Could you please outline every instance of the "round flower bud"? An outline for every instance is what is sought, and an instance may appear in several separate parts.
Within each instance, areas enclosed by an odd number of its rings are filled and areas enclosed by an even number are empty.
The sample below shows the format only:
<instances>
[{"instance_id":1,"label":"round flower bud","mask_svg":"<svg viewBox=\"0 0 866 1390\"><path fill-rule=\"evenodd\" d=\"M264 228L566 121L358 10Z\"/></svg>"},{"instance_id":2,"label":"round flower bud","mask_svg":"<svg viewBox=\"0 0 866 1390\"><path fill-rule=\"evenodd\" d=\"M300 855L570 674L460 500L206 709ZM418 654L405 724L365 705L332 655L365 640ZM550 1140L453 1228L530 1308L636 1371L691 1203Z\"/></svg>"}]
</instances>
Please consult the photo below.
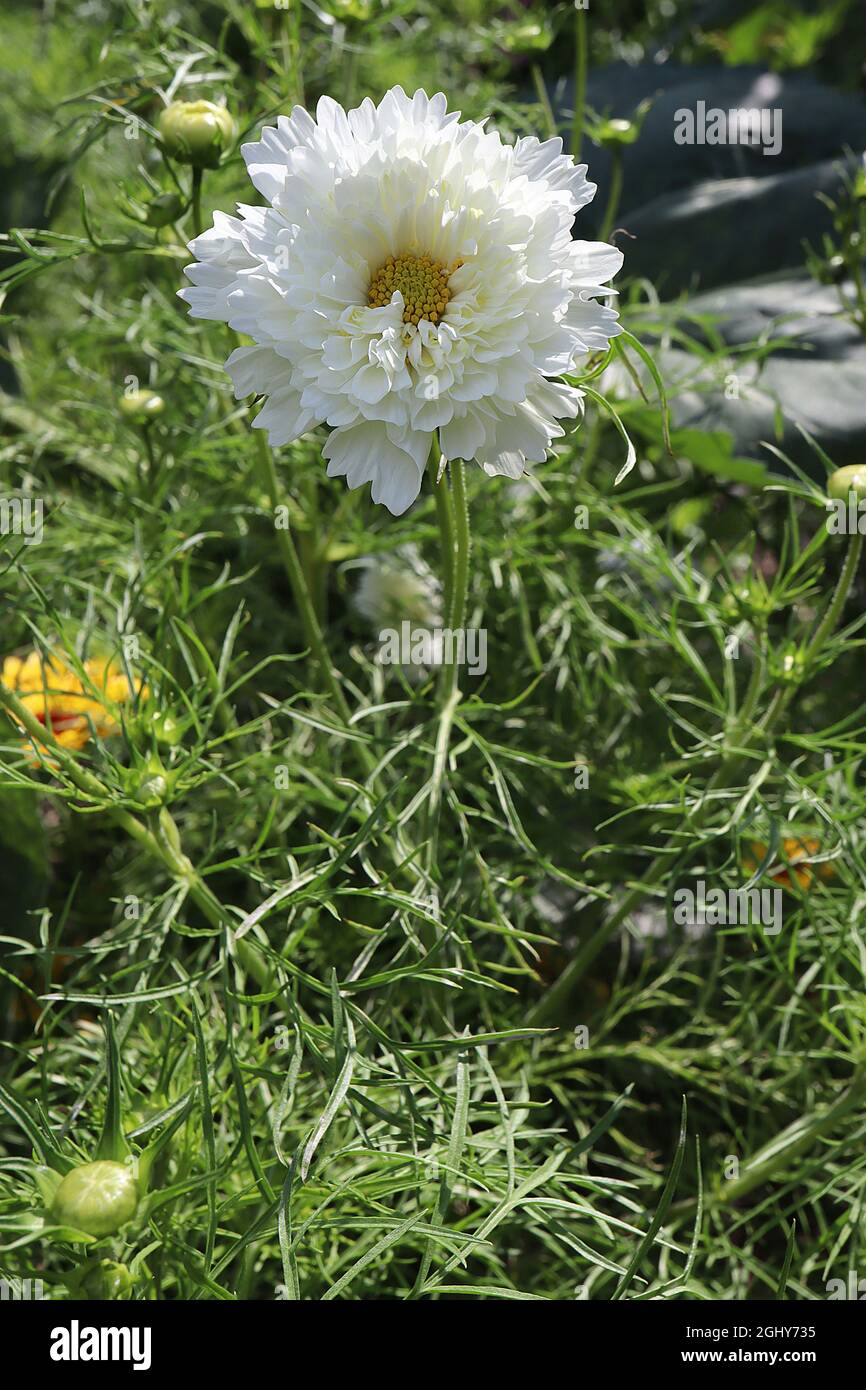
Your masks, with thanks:
<instances>
[{"instance_id":1,"label":"round flower bud","mask_svg":"<svg viewBox=\"0 0 866 1390\"><path fill-rule=\"evenodd\" d=\"M136 798L141 805L147 808L152 809L162 804L168 789L167 779L160 775L153 775L144 778L140 781L136 789Z\"/></svg>"},{"instance_id":2,"label":"round flower bud","mask_svg":"<svg viewBox=\"0 0 866 1390\"><path fill-rule=\"evenodd\" d=\"M802 647L794 643L788 643L771 659L770 668L774 679L782 683L796 685L802 681L806 670L805 655Z\"/></svg>"},{"instance_id":3,"label":"round flower bud","mask_svg":"<svg viewBox=\"0 0 866 1390\"><path fill-rule=\"evenodd\" d=\"M830 498L846 501L852 491L859 500L866 500L866 465L850 465L839 469L830 475L827 485L827 491Z\"/></svg>"},{"instance_id":4,"label":"round flower bud","mask_svg":"<svg viewBox=\"0 0 866 1390\"><path fill-rule=\"evenodd\" d=\"M832 255L823 267L821 278L826 284L842 284L848 277L848 268L844 257L838 254Z\"/></svg>"},{"instance_id":5,"label":"round flower bud","mask_svg":"<svg viewBox=\"0 0 866 1390\"><path fill-rule=\"evenodd\" d=\"M151 728L154 736L158 742L171 746L177 744L182 737L183 729L176 719L166 712L156 712L151 721Z\"/></svg>"},{"instance_id":6,"label":"round flower bud","mask_svg":"<svg viewBox=\"0 0 866 1390\"><path fill-rule=\"evenodd\" d=\"M77 1229L95 1237L101 1237L113 1234L136 1213L139 1198L136 1180L132 1169L124 1164L107 1160L100 1160L74 1168L65 1175L58 1186L51 1207L51 1215L57 1223Z\"/></svg>"},{"instance_id":7,"label":"round flower bud","mask_svg":"<svg viewBox=\"0 0 866 1390\"><path fill-rule=\"evenodd\" d=\"M521 22L504 24L500 41L506 51L519 54L547 51L553 39L553 29L536 18L527 18Z\"/></svg>"},{"instance_id":8,"label":"round flower bud","mask_svg":"<svg viewBox=\"0 0 866 1390\"><path fill-rule=\"evenodd\" d=\"M765 584L758 578L753 577L742 583L734 585L724 596L721 603L721 609L728 618L744 619L749 621L762 620L770 616L774 610L774 601Z\"/></svg>"},{"instance_id":9,"label":"round flower bud","mask_svg":"<svg viewBox=\"0 0 866 1390\"><path fill-rule=\"evenodd\" d=\"M82 1289L89 1299L102 1301L129 1299L133 1285L133 1280L127 1267L123 1264L108 1260L101 1260L88 1272L82 1281Z\"/></svg>"},{"instance_id":10,"label":"round flower bud","mask_svg":"<svg viewBox=\"0 0 866 1390\"><path fill-rule=\"evenodd\" d=\"M177 193L165 192L154 197L147 205L145 219L147 225L156 228L161 228L177 220L182 214L186 205L184 201Z\"/></svg>"},{"instance_id":11,"label":"round flower bud","mask_svg":"<svg viewBox=\"0 0 866 1390\"><path fill-rule=\"evenodd\" d=\"M144 425L164 411L164 400L156 393L147 389L139 389L124 394L121 398L119 403L122 413L137 424Z\"/></svg>"},{"instance_id":12,"label":"round flower bud","mask_svg":"<svg viewBox=\"0 0 866 1390\"><path fill-rule=\"evenodd\" d=\"M335 18L360 21L368 20L371 16L373 7L371 0L331 0L330 9Z\"/></svg>"},{"instance_id":13,"label":"round flower bud","mask_svg":"<svg viewBox=\"0 0 866 1390\"><path fill-rule=\"evenodd\" d=\"M617 146L631 144L636 140L640 129L639 125L632 121L624 118L613 118L603 122L597 133L598 142L605 148L613 148Z\"/></svg>"},{"instance_id":14,"label":"round flower bud","mask_svg":"<svg viewBox=\"0 0 866 1390\"><path fill-rule=\"evenodd\" d=\"M155 809L163 803L169 789L169 783L163 766L158 757L151 755L141 767L131 770L128 774L128 787L131 795L143 806L149 809Z\"/></svg>"},{"instance_id":15,"label":"round flower bud","mask_svg":"<svg viewBox=\"0 0 866 1390\"><path fill-rule=\"evenodd\" d=\"M159 129L166 152L181 162L204 168L214 168L219 164L222 153L234 143L237 133L234 119L226 108L206 100L172 102L162 113L159 120Z\"/></svg>"}]
</instances>

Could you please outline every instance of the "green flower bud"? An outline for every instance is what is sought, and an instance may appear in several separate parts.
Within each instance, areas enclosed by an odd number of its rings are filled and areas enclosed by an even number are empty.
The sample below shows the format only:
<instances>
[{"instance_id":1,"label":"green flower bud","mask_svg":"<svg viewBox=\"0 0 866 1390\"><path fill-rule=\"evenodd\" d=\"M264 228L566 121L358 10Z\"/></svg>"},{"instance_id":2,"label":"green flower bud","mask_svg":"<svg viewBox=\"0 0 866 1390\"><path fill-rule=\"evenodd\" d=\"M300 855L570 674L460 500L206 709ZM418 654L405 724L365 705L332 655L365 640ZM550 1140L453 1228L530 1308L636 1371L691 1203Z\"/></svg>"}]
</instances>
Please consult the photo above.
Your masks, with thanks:
<instances>
[{"instance_id":1,"label":"green flower bud","mask_svg":"<svg viewBox=\"0 0 866 1390\"><path fill-rule=\"evenodd\" d=\"M226 108L206 100L172 102L162 113L159 120L159 130L166 151L181 162L204 168L213 168L217 166L224 151L233 145L237 136L237 128L232 116Z\"/></svg>"},{"instance_id":2,"label":"green flower bud","mask_svg":"<svg viewBox=\"0 0 866 1390\"><path fill-rule=\"evenodd\" d=\"M132 1169L124 1164L107 1160L100 1160L74 1168L65 1175L58 1186L50 1210L52 1218L60 1225L71 1227L98 1238L113 1234L136 1213L139 1197L137 1183Z\"/></svg>"},{"instance_id":3,"label":"green flower bud","mask_svg":"<svg viewBox=\"0 0 866 1390\"><path fill-rule=\"evenodd\" d=\"M126 721L131 743L137 747L152 746L154 742L169 748L180 743L188 726L188 719L181 722L170 712L158 709L155 697L142 702L137 712L129 716ZM161 766L157 771L165 771Z\"/></svg>"},{"instance_id":4,"label":"green flower bud","mask_svg":"<svg viewBox=\"0 0 866 1390\"><path fill-rule=\"evenodd\" d=\"M135 423L141 425L146 424L164 411L164 400L156 393L147 389L140 389L124 393L119 402L121 412Z\"/></svg>"},{"instance_id":5,"label":"green flower bud","mask_svg":"<svg viewBox=\"0 0 866 1390\"><path fill-rule=\"evenodd\" d=\"M802 648L795 643L788 643L779 652L775 654L770 663L770 671L773 678L781 683L797 685L803 680L806 670L805 654Z\"/></svg>"},{"instance_id":6,"label":"green flower bud","mask_svg":"<svg viewBox=\"0 0 866 1390\"><path fill-rule=\"evenodd\" d=\"M141 805L152 810L163 803L168 788L168 784L164 776L158 775L152 775L142 779L137 786L135 794L138 801Z\"/></svg>"},{"instance_id":7,"label":"green flower bud","mask_svg":"<svg viewBox=\"0 0 866 1390\"><path fill-rule=\"evenodd\" d=\"M98 1262L83 1278L81 1287L88 1299L105 1301L110 1300L124 1300L130 1297L134 1281L127 1267L123 1264L105 1259Z\"/></svg>"},{"instance_id":8,"label":"green flower bud","mask_svg":"<svg viewBox=\"0 0 866 1390\"><path fill-rule=\"evenodd\" d=\"M547 51L553 39L552 27L538 19L528 18L521 22L503 24L500 41L501 45L509 52L521 54Z\"/></svg>"},{"instance_id":9,"label":"green flower bud","mask_svg":"<svg viewBox=\"0 0 866 1390\"><path fill-rule=\"evenodd\" d=\"M169 780L166 775L166 771L158 757L150 755L142 766L131 770L127 775L129 793L143 806L149 809L155 809L163 803L169 788Z\"/></svg>"},{"instance_id":10,"label":"green flower bud","mask_svg":"<svg viewBox=\"0 0 866 1390\"><path fill-rule=\"evenodd\" d=\"M622 118L614 118L602 122L597 132L597 139L604 148L613 148L620 145L633 144L639 135L639 126L630 120Z\"/></svg>"},{"instance_id":11,"label":"green flower bud","mask_svg":"<svg viewBox=\"0 0 866 1390\"><path fill-rule=\"evenodd\" d=\"M330 0L329 8L334 18L361 21L371 19L373 8L372 0Z\"/></svg>"},{"instance_id":12,"label":"green flower bud","mask_svg":"<svg viewBox=\"0 0 866 1390\"><path fill-rule=\"evenodd\" d=\"M182 728L171 715L161 712L156 715L152 722L152 727L155 738L160 742L170 745L176 745L182 736Z\"/></svg>"},{"instance_id":13,"label":"green flower bud","mask_svg":"<svg viewBox=\"0 0 866 1390\"><path fill-rule=\"evenodd\" d=\"M147 225L156 228L161 228L177 220L183 213L186 205L184 200L176 193L166 192L156 196L147 204L145 219Z\"/></svg>"},{"instance_id":14,"label":"green flower bud","mask_svg":"<svg viewBox=\"0 0 866 1390\"><path fill-rule=\"evenodd\" d=\"M847 501L852 491L859 500L866 500L866 465L851 465L836 470L828 479L827 490L829 498Z\"/></svg>"},{"instance_id":15,"label":"green flower bud","mask_svg":"<svg viewBox=\"0 0 866 1390\"><path fill-rule=\"evenodd\" d=\"M722 600L721 608L726 617L744 619L752 622L769 617L774 610L774 601L766 585L759 576L752 576L748 580L729 589Z\"/></svg>"},{"instance_id":16,"label":"green flower bud","mask_svg":"<svg viewBox=\"0 0 866 1390\"><path fill-rule=\"evenodd\" d=\"M608 149L615 150L619 147L634 144L640 136L644 122L653 102L653 98L645 98L634 110L630 118L620 118L602 117L590 125L588 133L595 142Z\"/></svg>"}]
</instances>

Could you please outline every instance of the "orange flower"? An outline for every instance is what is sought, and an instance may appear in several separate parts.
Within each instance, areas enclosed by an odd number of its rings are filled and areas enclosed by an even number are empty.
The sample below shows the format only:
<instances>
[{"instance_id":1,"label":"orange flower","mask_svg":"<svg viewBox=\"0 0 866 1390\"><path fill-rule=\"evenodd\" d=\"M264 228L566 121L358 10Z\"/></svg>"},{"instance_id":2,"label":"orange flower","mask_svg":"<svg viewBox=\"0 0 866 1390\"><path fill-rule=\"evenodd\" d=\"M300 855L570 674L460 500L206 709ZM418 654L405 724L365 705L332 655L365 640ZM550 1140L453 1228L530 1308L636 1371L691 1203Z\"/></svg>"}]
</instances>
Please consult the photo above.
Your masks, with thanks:
<instances>
[{"instance_id":1,"label":"orange flower","mask_svg":"<svg viewBox=\"0 0 866 1390\"><path fill-rule=\"evenodd\" d=\"M2 683L17 694L23 705L44 725L50 729L58 743L71 750L79 750L85 746L94 731L101 738L117 732L118 724L113 708L131 698L133 690L127 677L114 663L101 659L89 660L82 665L87 678L85 683L58 655L42 656L38 651L32 651L24 657L10 656L3 660ZM134 688L139 694L145 690L140 681Z\"/></svg>"},{"instance_id":2,"label":"orange flower","mask_svg":"<svg viewBox=\"0 0 866 1390\"><path fill-rule=\"evenodd\" d=\"M791 873L801 889L805 891L811 887L816 874L820 879L827 881L835 877L835 869L831 862L823 862L813 866L811 860L820 850L820 841L814 837L788 837L781 842L784 864L770 864L765 871L775 882L788 889L792 887ZM755 841L750 843L750 855L744 855L743 866L752 874L766 857L768 848L764 842Z\"/></svg>"}]
</instances>

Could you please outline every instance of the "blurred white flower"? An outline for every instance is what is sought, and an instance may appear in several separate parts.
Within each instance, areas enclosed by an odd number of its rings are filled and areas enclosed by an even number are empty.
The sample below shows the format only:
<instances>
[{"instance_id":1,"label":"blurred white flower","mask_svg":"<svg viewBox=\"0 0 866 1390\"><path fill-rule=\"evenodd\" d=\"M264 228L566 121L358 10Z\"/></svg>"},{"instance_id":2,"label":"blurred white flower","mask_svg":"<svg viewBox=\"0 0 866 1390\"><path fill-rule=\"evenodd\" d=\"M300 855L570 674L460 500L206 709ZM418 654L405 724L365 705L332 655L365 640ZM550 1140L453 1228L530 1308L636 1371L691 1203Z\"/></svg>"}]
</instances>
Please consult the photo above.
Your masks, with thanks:
<instances>
[{"instance_id":1,"label":"blurred white flower","mask_svg":"<svg viewBox=\"0 0 866 1390\"><path fill-rule=\"evenodd\" d=\"M354 606L368 622L381 641L383 632L400 631L404 622L409 624L410 641L419 634L435 634L441 627L441 586L414 545L405 545L389 556L369 556L362 562L360 581L354 595ZM426 676L426 666L418 662L402 662L404 672L413 684ZM429 665L441 665L435 639L427 642Z\"/></svg>"},{"instance_id":2,"label":"blurred white flower","mask_svg":"<svg viewBox=\"0 0 866 1390\"><path fill-rule=\"evenodd\" d=\"M571 240L573 217L597 191L556 140L520 139L511 147L496 132L447 112L446 97L395 88L376 107L369 99L349 113L327 96L318 101L315 120L299 106L242 149L252 182L270 206L239 206L239 218L216 212L214 226L190 244L197 262L186 270L193 287L181 291L194 316L222 320L255 342L234 351L227 362L238 399L255 392L269 397L255 422L278 447L324 421L332 428L324 451L331 475L344 475L351 489L371 482L373 499L399 515L417 498L435 429L446 459L475 459L488 473L519 477L526 463L544 460L552 440L565 433L559 421L581 415L583 393L555 379L619 332L616 313L600 301L623 260L609 244Z\"/></svg>"}]
</instances>

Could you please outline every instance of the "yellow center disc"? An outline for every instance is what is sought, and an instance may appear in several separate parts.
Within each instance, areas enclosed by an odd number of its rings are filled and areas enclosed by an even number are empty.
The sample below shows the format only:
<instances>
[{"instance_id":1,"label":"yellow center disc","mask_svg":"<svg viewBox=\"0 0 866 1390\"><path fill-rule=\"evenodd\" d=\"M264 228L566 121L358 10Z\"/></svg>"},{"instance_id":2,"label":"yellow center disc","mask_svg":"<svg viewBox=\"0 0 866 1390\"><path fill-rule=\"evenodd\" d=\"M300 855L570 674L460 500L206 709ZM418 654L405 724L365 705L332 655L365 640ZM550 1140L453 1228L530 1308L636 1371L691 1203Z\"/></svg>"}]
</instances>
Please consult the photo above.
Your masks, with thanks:
<instances>
[{"instance_id":1,"label":"yellow center disc","mask_svg":"<svg viewBox=\"0 0 866 1390\"><path fill-rule=\"evenodd\" d=\"M404 301L403 322L417 325L424 318L434 324L439 322L452 296L448 285L449 277L464 262L457 260L449 267L428 256L403 255L396 257L390 256L371 278L368 294L368 306L380 308L389 304L395 291L400 291Z\"/></svg>"}]
</instances>

